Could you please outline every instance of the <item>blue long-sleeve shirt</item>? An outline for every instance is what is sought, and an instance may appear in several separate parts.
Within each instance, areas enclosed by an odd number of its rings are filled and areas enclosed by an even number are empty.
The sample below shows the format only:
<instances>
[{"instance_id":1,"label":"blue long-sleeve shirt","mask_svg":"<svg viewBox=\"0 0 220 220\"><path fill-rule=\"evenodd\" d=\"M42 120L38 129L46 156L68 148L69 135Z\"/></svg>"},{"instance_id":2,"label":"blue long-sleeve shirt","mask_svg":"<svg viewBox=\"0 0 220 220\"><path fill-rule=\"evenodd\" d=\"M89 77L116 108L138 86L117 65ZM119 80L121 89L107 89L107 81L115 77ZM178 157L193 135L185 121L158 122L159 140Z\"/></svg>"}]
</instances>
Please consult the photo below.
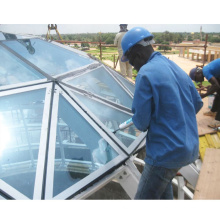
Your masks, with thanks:
<instances>
[{"instance_id":1,"label":"blue long-sleeve shirt","mask_svg":"<svg viewBox=\"0 0 220 220\"><path fill-rule=\"evenodd\" d=\"M203 67L203 73L207 80L209 80L214 76L216 78L220 78L220 58L218 59L217 59L211 62L207 65Z\"/></svg>"},{"instance_id":2,"label":"blue long-sleeve shirt","mask_svg":"<svg viewBox=\"0 0 220 220\"><path fill-rule=\"evenodd\" d=\"M165 167L168 168L179 168L195 161L198 157L198 148L199 144L198 137L198 131L196 119L196 113L200 110L203 105L203 103L190 77L178 66L175 63L163 56L158 52L154 52L151 56L146 64L142 66L137 76L136 81L134 97L132 106L132 110L134 114L132 118L134 124L140 131L144 131L148 130L146 140L146 155L145 162L152 165Z\"/></svg>"}]
</instances>

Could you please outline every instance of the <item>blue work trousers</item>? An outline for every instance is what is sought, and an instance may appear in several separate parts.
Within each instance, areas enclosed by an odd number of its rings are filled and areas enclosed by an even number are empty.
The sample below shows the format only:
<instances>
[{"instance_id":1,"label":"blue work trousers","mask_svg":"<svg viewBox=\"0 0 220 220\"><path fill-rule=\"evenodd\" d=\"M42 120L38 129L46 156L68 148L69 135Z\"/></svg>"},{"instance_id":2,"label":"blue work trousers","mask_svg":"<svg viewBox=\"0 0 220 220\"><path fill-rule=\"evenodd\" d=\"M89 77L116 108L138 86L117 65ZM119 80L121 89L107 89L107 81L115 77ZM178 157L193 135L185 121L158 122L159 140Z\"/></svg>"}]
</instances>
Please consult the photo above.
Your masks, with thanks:
<instances>
[{"instance_id":1,"label":"blue work trousers","mask_svg":"<svg viewBox=\"0 0 220 220\"><path fill-rule=\"evenodd\" d=\"M173 195L172 180L176 175L178 171L180 168L173 169L169 169L162 167L158 167L150 165L146 163L138 186L137 192L134 199L139 200L147 200L147 199L151 200L155 199L156 200L163 199L167 199L171 200L173 199Z\"/></svg>"}]
</instances>

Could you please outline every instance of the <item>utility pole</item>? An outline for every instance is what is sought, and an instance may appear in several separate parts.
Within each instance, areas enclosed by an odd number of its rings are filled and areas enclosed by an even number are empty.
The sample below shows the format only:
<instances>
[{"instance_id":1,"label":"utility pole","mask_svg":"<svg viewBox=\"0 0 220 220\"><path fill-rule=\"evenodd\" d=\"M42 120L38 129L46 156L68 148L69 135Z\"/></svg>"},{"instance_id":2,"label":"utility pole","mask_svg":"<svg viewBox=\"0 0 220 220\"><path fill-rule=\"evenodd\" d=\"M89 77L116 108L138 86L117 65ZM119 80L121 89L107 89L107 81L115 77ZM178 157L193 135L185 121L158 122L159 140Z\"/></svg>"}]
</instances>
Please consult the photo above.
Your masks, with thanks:
<instances>
[{"instance_id":1,"label":"utility pole","mask_svg":"<svg viewBox=\"0 0 220 220\"><path fill-rule=\"evenodd\" d=\"M200 28L200 41L202 41L202 25Z\"/></svg>"},{"instance_id":2,"label":"utility pole","mask_svg":"<svg viewBox=\"0 0 220 220\"><path fill-rule=\"evenodd\" d=\"M203 68L206 60L206 52L207 46L208 34L206 34L206 38L204 47L204 51L203 62Z\"/></svg>"},{"instance_id":3,"label":"utility pole","mask_svg":"<svg viewBox=\"0 0 220 220\"><path fill-rule=\"evenodd\" d=\"M101 32L99 32L99 40L100 54L100 60L102 60L102 44L101 46L102 42L101 37Z\"/></svg>"}]
</instances>

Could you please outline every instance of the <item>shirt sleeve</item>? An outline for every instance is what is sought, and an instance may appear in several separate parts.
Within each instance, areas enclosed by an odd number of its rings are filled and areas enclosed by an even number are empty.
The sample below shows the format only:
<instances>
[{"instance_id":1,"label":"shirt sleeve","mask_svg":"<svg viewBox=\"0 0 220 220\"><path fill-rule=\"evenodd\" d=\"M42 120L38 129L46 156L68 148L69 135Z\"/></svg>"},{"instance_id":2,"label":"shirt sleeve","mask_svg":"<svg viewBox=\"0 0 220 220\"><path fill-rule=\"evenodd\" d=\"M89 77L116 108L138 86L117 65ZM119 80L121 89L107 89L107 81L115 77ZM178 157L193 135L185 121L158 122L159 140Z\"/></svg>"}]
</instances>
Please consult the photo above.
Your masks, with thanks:
<instances>
[{"instance_id":1,"label":"shirt sleeve","mask_svg":"<svg viewBox=\"0 0 220 220\"><path fill-rule=\"evenodd\" d=\"M151 118L152 108L152 100L153 102L152 95L152 91L150 83L146 76L138 74L136 78L135 89L135 91L132 106L132 111L134 115L133 115L132 119L135 126L141 131L145 131L148 129Z\"/></svg>"},{"instance_id":2,"label":"shirt sleeve","mask_svg":"<svg viewBox=\"0 0 220 220\"><path fill-rule=\"evenodd\" d=\"M214 76L212 75L209 67L208 65L204 67L203 70L203 74L208 81Z\"/></svg>"}]
</instances>

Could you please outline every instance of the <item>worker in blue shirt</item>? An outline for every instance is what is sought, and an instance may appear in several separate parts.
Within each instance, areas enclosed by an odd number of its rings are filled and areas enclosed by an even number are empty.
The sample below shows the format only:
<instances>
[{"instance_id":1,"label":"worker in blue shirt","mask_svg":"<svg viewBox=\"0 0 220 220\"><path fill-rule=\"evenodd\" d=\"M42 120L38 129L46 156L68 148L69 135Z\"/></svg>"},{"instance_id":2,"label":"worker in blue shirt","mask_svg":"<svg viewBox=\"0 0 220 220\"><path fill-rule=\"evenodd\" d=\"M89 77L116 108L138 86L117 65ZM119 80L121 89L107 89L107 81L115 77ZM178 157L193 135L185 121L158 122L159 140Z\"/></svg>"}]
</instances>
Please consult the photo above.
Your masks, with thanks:
<instances>
[{"instance_id":1,"label":"worker in blue shirt","mask_svg":"<svg viewBox=\"0 0 220 220\"><path fill-rule=\"evenodd\" d=\"M206 93L201 93L201 97L204 98L215 93L216 93L211 110L203 113L207 116L211 116L215 117L215 121L214 119L208 126L212 128L215 128L220 127L220 58L211 62L202 69L198 67L192 69L189 74L192 80L197 81L195 82L200 82L204 81L204 77L211 83L211 87L208 89Z\"/></svg>"},{"instance_id":2,"label":"worker in blue shirt","mask_svg":"<svg viewBox=\"0 0 220 220\"><path fill-rule=\"evenodd\" d=\"M197 127L196 114L202 107L203 103L190 77L178 66L175 63L163 56L158 52L154 52L152 45L154 42L152 34L142 27L135 27L126 33L121 41L123 52L122 61L128 61L138 72L136 79L132 110L134 114L132 118L134 125L141 131L147 131L146 142L146 152L145 165L138 187L135 199L173 199L172 180L180 168L194 162L198 157L198 131Z\"/></svg>"}]
</instances>

